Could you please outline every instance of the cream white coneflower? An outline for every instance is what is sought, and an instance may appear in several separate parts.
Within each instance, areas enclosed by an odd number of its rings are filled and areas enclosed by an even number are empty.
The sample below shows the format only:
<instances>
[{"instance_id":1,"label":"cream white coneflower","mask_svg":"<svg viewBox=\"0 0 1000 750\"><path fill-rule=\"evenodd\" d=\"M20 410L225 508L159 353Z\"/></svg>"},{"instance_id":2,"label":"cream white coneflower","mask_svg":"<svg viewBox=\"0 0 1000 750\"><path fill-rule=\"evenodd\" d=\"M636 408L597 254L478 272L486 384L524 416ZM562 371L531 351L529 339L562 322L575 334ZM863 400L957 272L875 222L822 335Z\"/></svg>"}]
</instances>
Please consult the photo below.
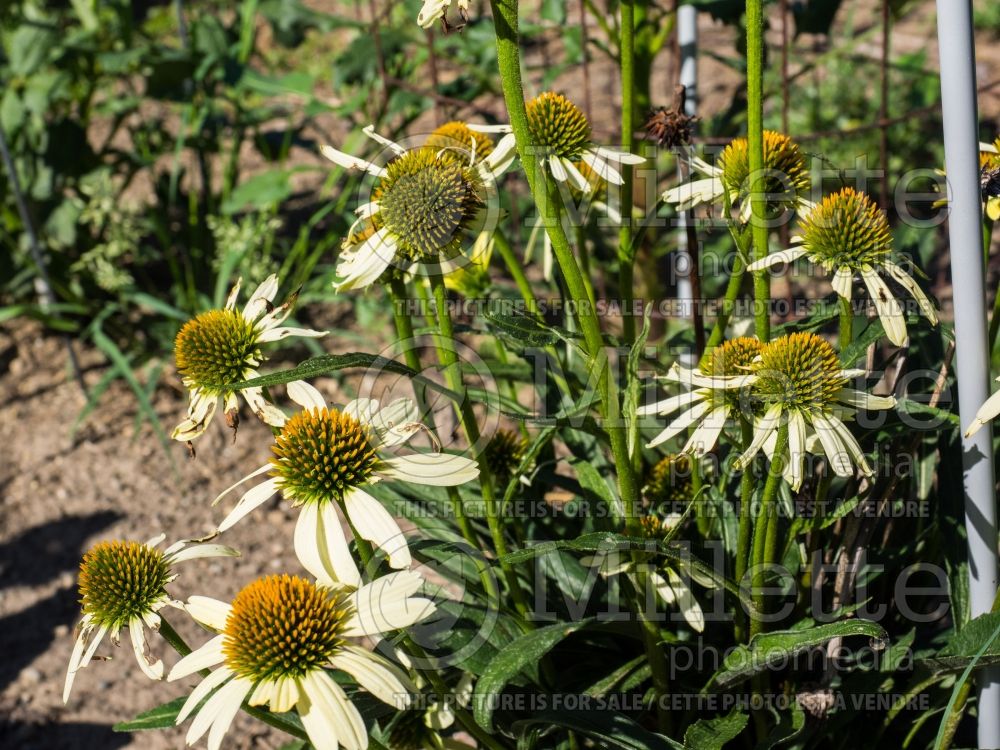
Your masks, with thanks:
<instances>
[{"instance_id":1,"label":"cream white coneflower","mask_svg":"<svg viewBox=\"0 0 1000 750\"><path fill-rule=\"evenodd\" d=\"M868 196L847 187L825 198L801 222L801 233L791 239L791 248L771 254L747 266L752 272L805 257L833 274L833 286L838 295L847 301L851 300L854 277L860 275L873 301L888 338L897 346L905 345L907 335L901 302L894 296L880 274L886 275L906 290L932 325L937 325L938 318L933 305L913 278L901 267L891 260L892 240L886 215Z\"/></svg>"},{"instance_id":2,"label":"cream white coneflower","mask_svg":"<svg viewBox=\"0 0 1000 750\"><path fill-rule=\"evenodd\" d=\"M246 492L218 528L225 531L277 493L300 510L294 533L294 549L303 566L316 577L357 587L362 581L342 530L342 514L355 533L385 552L393 568L409 567L411 559L406 540L393 516L363 488L376 482L396 480L435 486L455 486L475 479L480 471L476 462L466 457L444 453L419 453L383 456L380 452L400 446L422 428L414 403L401 398L380 409L379 402L369 399L356 399L341 410L328 408L321 394L311 385L300 382L289 386L289 397L304 408L287 420L276 437L271 460L223 492L216 502L243 482L267 472L271 477Z\"/></svg>"},{"instance_id":3,"label":"cream white coneflower","mask_svg":"<svg viewBox=\"0 0 1000 750\"><path fill-rule=\"evenodd\" d=\"M692 159L692 168L704 176L679 185L665 192L662 197L665 202L677 205L678 210L685 211L702 204L720 204L727 198L730 205L739 208L741 220L746 221L751 217L750 191L751 185L749 165L748 143L746 137L739 137L730 142L718 157L714 166L697 157ZM796 210L807 214L814 204L808 199L811 184L809 171L804 156L796 143L786 135L765 129L764 134L764 192L768 198L770 211Z\"/></svg>"},{"instance_id":4,"label":"cream white coneflower","mask_svg":"<svg viewBox=\"0 0 1000 750\"><path fill-rule=\"evenodd\" d=\"M324 336L325 332L282 325L292 311L294 297L275 309L272 303L279 286L277 275L271 275L259 285L241 312L235 308L242 281L234 286L223 309L208 311L185 323L177 335L174 348L177 368L190 395L187 417L173 430L172 438L181 441L191 441L203 434L221 402L227 421L234 430L238 424L238 406L237 393L226 388L232 384L258 376L257 368L264 359L259 346L294 336L315 337ZM284 413L264 399L261 388L247 388L239 391L254 413L267 424L278 425L284 420Z\"/></svg>"},{"instance_id":5,"label":"cream white coneflower","mask_svg":"<svg viewBox=\"0 0 1000 750\"><path fill-rule=\"evenodd\" d=\"M191 745L208 732L208 749L217 750L244 701L280 713L295 709L315 750L362 750L368 746L368 732L359 712L332 676L331 670L344 672L377 699L401 709L409 705L414 688L402 669L352 641L408 627L433 613L434 605L429 599L413 596L423 583L419 574L407 571L385 576L354 591L335 585L316 584L295 576L277 575L260 578L243 588L229 604L206 597L192 597L186 606L191 616L219 634L178 662L167 678L174 681L217 666L191 693L177 717L178 725L197 711L185 739Z\"/></svg>"},{"instance_id":6,"label":"cream white coneflower","mask_svg":"<svg viewBox=\"0 0 1000 750\"><path fill-rule=\"evenodd\" d=\"M593 190L593 184L576 166L581 160L599 177L614 185L621 185L623 181L620 173L613 165L622 164L635 165L645 162L645 158L631 153L618 151L595 144L591 139L591 125L582 111L563 95L552 92L544 92L526 103L528 124L540 162L558 182L566 182L587 195ZM510 125L470 125L471 129L483 132L512 133Z\"/></svg>"},{"instance_id":7,"label":"cream white coneflower","mask_svg":"<svg viewBox=\"0 0 1000 750\"><path fill-rule=\"evenodd\" d=\"M740 337L725 342L709 351L697 369L688 369L675 364L663 379L687 386L687 391L642 407L638 411L640 416L656 415L665 416L681 412L660 434L647 444L651 449L679 435L692 427L696 428L680 452L698 455L713 449L729 418L743 414L747 405L741 403L743 390L755 379L750 368L761 352L761 344L756 338Z\"/></svg>"},{"instance_id":8,"label":"cream white coneflower","mask_svg":"<svg viewBox=\"0 0 1000 750\"><path fill-rule=\"evenodd\" d=\"M160 624L159 610L166 606L183 607L166 592L166 586L177 577L172 568L174 564L197 558L238 555L237 551L219 544L192 544L192 540L181 540L162 551L156 548L165 538L161 535L143 543L132 541L105 541L94 546L85 554L80 565L79 584L80 601L83 613L67 672L63 694L64 703L68 700L76 673L92 661L101 642L108 633L114 645L118 646L121 630L127 627L139 667L151 678L160 679L163 675L163 662L147 655L145 628L158 629Z\"/></svg>"},{"instance_id":9,"label":"cream white coneflower","mask_svg":"<svg viewBox=\"0 0 1000 750\"><path fill-rule=\"evenodd\" d=\"M807 441L814 434L834 473L839 476L852 476L855 465L864 475L871 476L873 472L859 444L841 418L850 416L858 409L889 409L895 406L895 398L876 396L848 387L849 381L864 374L861 370L843 370L833 346L815 334L806 332L782 336L764 345L752 368L754 376L749 396L760 404L760 415L754 419L753 441L733 465L738 469L744 469L762 448L774 459L778 430L787 424L788 436L788 453L780 458L784 475L793 490L798 490L803 480Z\"/></svg>"},{"instance_id":10,"label":"cream white coneflower","mask_svg":"<svg viewBox=\"0 0 1000 750\"><path fill-rule=\"evenodd\" d=\"M487 210L487 193L498 175L511 161L515 144L510 139L502 141L483 158L455 159L457 145L426 145L409 150L378 135L369 126L364 132L392 153L390 161L384 166L345 154L326 145L321 148L323 155L344 168L364 170L378 179L370 200L356 210L357 220L348 233L337 266L337 289L359 289L375 283L389 268L448 261L459 253L469 234L482 232ZM371 226L371 231L355 232L357 225Z\"/></svg>"},{"instance_id":11,"label":"cream white coneflower","mask_svg":"<svg viewBox=\"0 0 1000 750\"><path fill-rule=\"evenodd\" d=\"M1000 220L1000 136L992 143L980 143L980 160L982 189L985 213L990 220L995 221Z\"/></svg>"}]
</instances>

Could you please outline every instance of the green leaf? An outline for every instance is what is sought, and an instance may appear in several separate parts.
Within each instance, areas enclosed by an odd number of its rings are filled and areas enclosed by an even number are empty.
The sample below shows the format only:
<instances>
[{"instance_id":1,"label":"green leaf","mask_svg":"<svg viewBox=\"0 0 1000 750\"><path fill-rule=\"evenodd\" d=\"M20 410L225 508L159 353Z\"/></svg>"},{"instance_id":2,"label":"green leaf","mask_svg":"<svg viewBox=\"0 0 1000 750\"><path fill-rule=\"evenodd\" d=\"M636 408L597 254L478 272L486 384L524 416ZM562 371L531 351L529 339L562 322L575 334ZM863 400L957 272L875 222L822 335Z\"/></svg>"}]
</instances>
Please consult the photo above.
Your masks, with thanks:
<instances>
[{"instance_id":1,"label":"green leaf","mask_svg":"<svg viewBox=\"0 0 1000 750\"><path fill-rule=\"evenodd\" d=\"M248 207L258 210L264 210L280 204L288 198L292 192L290 180L291 170L270 170L257 175L238 185L223 204L222 211L227 214L234 214Z\"/></svg>"},{"instance_id":2,"label":"green leaf","mask_svg":"<svg viewBox=\"0 0 1000 750\"><path fill-rule=\"evenodd\" d=\"M584 552L603 552L637 550L665 557L670 560L674 567L683 571L701 584L724 589L740 600L749 611L754 611L749 597L733 582L691 554L689 549L675 544L605 532L592 532L570 540L547 541L517 550L504 556L502 561L511 565L517 565L541 555L549 554L558 550L566 550Z\"/></svg>"},{"instance_id":3,"label":"green leaf","mask_svg":"<svg viewBox=\"0 0 1000 750\"><path fill-rule=\"evenodd\" d=\"M685 746L671 739L645 729L633 720L620 713L608 710L580 710L572 711L545 711L537 714L528 719L515 722L513 728L521 734L538 725L548 726L560 726L588 736L598 741L597 746L603 748L615 748L621 750L685 750Z\"/></svg>"},{"instance_id":4,"label":"green leaf","mask_svg":"<svg viewBox=\"0 0 1000 750\"><path fill-rule=\"evenodd\" d=\"M108 358L113 366L131 388L136 397L138 404L143 416L150 424L158 438L165 452L169 453L170 442L159 418L145 390L136 377L130 363L125 355L117 346L101 329L97 327L93 334L93 342Z\"/></svg>"},{"instance_id":5,"label":"green leaf","mask_svg":"<svg viewBox=\"0 0 1000 750\"><path fill-rule=\"evenodd\" d=\"M841 352L840 357L841 364L846 368L850 368L865 355L870 345L876 342L885 336L884 329L880 320L875 318L854 341Z\"/></svg>"},{"instance_id":6,"label":"green leaf","mask_svg":"<svg viewBox=\"0 0 1000 750\"><path fill-rule=\"evenodd\" d=\"M371 368L424 381L428 387L432 387L432 382L423 378L415 371L403 364L381 356L358 352L349 353L325 355L308 359L294 368L258 377L229 386L230 390L240 390L251 387L267 387L284 384L298 380L306 380L344 369Z\"/></svg>"},{"instance_id":7,"label":"green leaf","mask_svg":"<svg viewBox=\"0 0 1000 750\"><path fill-rule=\"evenodd\" d=\"M966 626L962 632L968 631L976 621L983 621L977 626L974 638L981 642L979 647L955 684L947 706L944 712L937 736L935 741L934 750L940 750L945 744L944 740L949 728L953 729L960 720L964 707L964 701L960 706L960 696L974 668L982 665L981 660L987 652L997 641L1000 636L1000 614L991 612L973 619ZM972 644L973 639L962 639L961 645L964 649ZM989 624L993 626L988 634L985 633Z\"/></svg>"},{"instance_id":8,"label":"green leaf","mask_svg":"<svg viewBox=\"0 0 1000 750\"><path fill-rule=\"evenodd\" d=\"M488 731L493 731L493 722L492 718L497 698L509 682L529 666L536 666L540 659L565 638L591 623L592 617L575 623L558 623L529 632L516 639L492 660L476 684L473 697L474 715L477 722Z\"/></svg>"},{"instance_id":9,"label":"green leaf","mask_svg":"<svg viewBox=\"0 0 1000 750\"><path fill-rule=\"evenodd\" d=\"M116 732L130 732L169 728L176 726L176 719L187 698L182 696L140 714L130 721L115 723L111 729Z\"/></svg>"},{"instance_id":10,"label":"green leaf","mask_svg":"<svg viewBox=\"0 0 1000 750\"><path fill-rule=\"evenodd\" d=\"M511 312L488 309L482 314L488 326L498 337L522 347L544 347L556 344L560 339L560 335L556 333L554 329L534 317L515 310Z\"/></svg>"},{"instance_id":11,"label":"green leaf","mask_svg":"<svg viewBox=\"0 0 1000 750\"><path fill-rule=\"evenodd\" d=\"M960 420L959 415L944 409L938 407L934 407L908 398L898 399L897 406L898 410L914 416L921 416L930 417L939 422L956 428L960 426Z\"/></svg>"},{"instance_id":12,"label":"green leaf","mask_svg":"<svg viewBox=\"0 0 1000 750\"><path fill-rule=\"evenodd\" d=\"M725 744L739 735L747 725L749 719L748 715L737 710L733 710L729 715L710 719L701 719L687 729L684 736L684 747L693 750L721 750Z\"/></svg>"},{"instance_id":13,"label":"green leaf","mask_svg":"<svg viewBox=\"0 0 1000 750\"><path fill-rule=\"evenodd\" d=\"M726 657L720 669L710 683L719 688L724 688L740 682L777 664L785 662L790 656L822 644L832 639L851 636L867 636L880 642L888 640L887 632L875 622L858 619L850 619L803 629L778 631L759 634L751 639L750 643L739 646Z\"/></svg>"},{"instance_id":14,"label":"green leaf","mask_svg":"<svg viewBox=\"0 0 1000 750\"><path fill-rule=\"evenodd\" d=\"M979 616L971 620L959 631L951 636L946 643L936 655L917 661L919 665L928 669L934 674L963 671L978 655L977 664L979 668L1000 663L1000 640L996 640L996 632L1000 624L1000 612L990 612Z\"/></svg>"}]
</instances>

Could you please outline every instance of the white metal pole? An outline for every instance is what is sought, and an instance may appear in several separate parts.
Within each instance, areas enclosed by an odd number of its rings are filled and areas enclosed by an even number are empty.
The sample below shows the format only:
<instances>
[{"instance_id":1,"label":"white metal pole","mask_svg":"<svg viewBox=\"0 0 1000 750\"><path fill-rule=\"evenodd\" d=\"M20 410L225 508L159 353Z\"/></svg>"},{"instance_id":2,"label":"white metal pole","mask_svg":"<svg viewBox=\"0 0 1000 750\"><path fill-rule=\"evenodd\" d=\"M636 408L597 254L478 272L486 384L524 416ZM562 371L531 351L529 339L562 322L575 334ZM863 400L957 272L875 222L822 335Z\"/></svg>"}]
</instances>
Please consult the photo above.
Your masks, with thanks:
<instances>
[{"instance_id":1,"label":"white metal pole","mask_svg":"<svg viewBox=\"0 0 1000 750\"><path fill-rule=\"evenodd\" d=\"M694 116L697 110L697 6L686 4L677 8L677 29L680 60L679 83L685 87L684 114ZM679 231L677 248L678 258L686 261L689 269L693 259L688 251L687 240L687 226L691 218L687 212L682 211L677 214L676 225ZM689 275L680 275L677 281L677 294L681 309L689 314L689 305L701 305L701 300L694 300ZM680 159L678 163L679 176L682 183L687 176L686 159ZM693 365L697 360L697 356L693 352L686 357L682 357L686 364ZM685 145L680 148L690 148ZM701 257L696 252L695 257Z\"/></svg>"},{"instance_id":2,"label":"white metal pole","mask_svg":"<svg viewBox=\"0 0 1000 750\"><path fill-rule=\"evenodd\" d=\"M936 0L946 168L949 202L948 226L954 306L959 407L962 425L972 424L977 408L988 398L990 363L987 336L978 145L978 118L971 0ZM991 429L982 429L972 437L962 439L966 529L969 549L970 607L973 618L990 610L997 590L998 562L992 438ZM996 669L981 672L978 711L978 747L1000 749L1000 675Z\"/></svg>"}]
</instances>

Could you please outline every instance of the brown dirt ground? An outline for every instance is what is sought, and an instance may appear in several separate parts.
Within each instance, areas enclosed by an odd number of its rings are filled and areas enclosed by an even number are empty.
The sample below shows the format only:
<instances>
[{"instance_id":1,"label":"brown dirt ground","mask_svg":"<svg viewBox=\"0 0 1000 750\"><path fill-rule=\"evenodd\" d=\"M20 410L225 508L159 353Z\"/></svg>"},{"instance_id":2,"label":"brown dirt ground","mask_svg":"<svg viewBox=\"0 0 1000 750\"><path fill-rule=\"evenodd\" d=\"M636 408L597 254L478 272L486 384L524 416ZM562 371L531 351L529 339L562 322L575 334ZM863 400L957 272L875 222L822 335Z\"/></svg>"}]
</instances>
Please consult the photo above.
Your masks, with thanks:
<instances>
[{"instance_id":1,"label":"brown dirt ground","mask_svg":"<svg viewBox=\"0 0 1000 750\"><path fill-rule=\"evenodd\" d=\"M71 425L85 402L74 382L66 378L64 343L33 324L17 322L0 327L0 499L0 701L0 746L28 750L143 748L154 750L183 747L182 729L132 736L112 734L110 724L184 693L187 685L149 682L140 672L128 648L103 647L100 652L115 659L94 664L78 675L69 706L62 706L61 689L78 613L75 587L76 567L83 551L102 538L145 539L162 530L172 539L203 534L219 522L221 510L209 507L210 498L265 459L271 436L261 425L246 419L235 445L219 426L200 441L198 459L190 462L179 444L167 455L147 425L134 431L135 402L126 385L117 382L103 397L100 407L74 434ZM179 598L206 590L201 584L211 578L210 592L224 598L261 573L298 569L291 543L292 513L273 500L254 523L242 523L228 533L226 541L242 550L242 558L187 563L173 589ZM936 61L932 3L927 3L893 34L897 51L927 46ZM701 98L705 108L728 106L736 82L721 64L703 57ZM184 401L175 384L157 391L154 405L165 425L172 425L183 413ZM1000 49L995 40L980 40L980 82L1000 78ZM244 748L275 748L281 741L264 726L242 719ZM733 33L703 18L701 47L732 50ZM100 379L103 358L86 350L81 354L89 387ZM607 70L594 70L590 81L597 91L614 91L616 82ZM995 90L981 102L983 118L1000 119L1000 97ZM174 621L187 639L200 644L206 637L177 615ZM860 13L874 4L853 2ZM344 395L328 390L331 400Z\"/></svg>"}]
</instances>

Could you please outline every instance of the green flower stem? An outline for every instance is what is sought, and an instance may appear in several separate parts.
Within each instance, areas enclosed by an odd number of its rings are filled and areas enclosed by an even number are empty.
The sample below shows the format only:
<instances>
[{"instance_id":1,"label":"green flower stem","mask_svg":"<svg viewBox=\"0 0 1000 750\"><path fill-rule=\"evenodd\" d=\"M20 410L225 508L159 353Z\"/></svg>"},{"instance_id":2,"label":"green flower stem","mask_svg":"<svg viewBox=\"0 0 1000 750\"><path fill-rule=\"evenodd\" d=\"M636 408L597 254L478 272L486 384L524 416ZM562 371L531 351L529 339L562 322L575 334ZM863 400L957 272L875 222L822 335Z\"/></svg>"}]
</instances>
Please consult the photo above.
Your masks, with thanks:
<instances>
[{"instance_id":1,"label":"green flower stem","mask_svg":"<svg viewBox=\"0 0 1000 750\"><path fill-rule=\"evenodd\" d=\"M302 729L278 715L266 710L244 703L241 707L244 712L253 717L296 738L308 741L308 736ZM183 658L193 651L184 640L161 615L159 632L171 647ZM211 675L211 670L203 669L198 672L203 678Z\"/></svg>"},{"instance_id":2,"label":"green flower stem","mask_svg":"<svg viewBox=\"0 0 1000 750\"><path fill-rule=\"evenodd\" d=\"M746 574L750 550L752 519L752 507L754 484L752 465L745 468L740 478L740 508L735 565L735 581L738 586L742 586L742 581ZM741 445L744 450L749 447L752 441L753 431L752 424L745 419L741 419ZM737 612L738 617L735 626L735 637L737 642L742 642L746 634L746 624L741 606Z\"/></svg>"},{"instance_id":3,"label":"green flower stem","mask_svg":"<svg viewBox=\"0 0 1000 750\"><path fill-rule=\"evenodd\" d=\"M750 183L751 221L755 261L768 255L768 232L765 216L766 211L763 181L764 177L763 102L763 0L746 0L747 51L747 87L748 155ZM754 273L754 311L756 335L763 342L769 341L770 332L770 284L767 269Z\"/></svg>"},{"instance_id":4,"label":"green flower stem","mask_svg":"<svg viewBox=\"0 0 1000 750\"><path fill-rule=\"evenodd\" d=\"M721 309L705 347L705 352L708 352L723 341L726 327L731 316L736 300L740 293L745 275L746 264L737 256L732 273L729 278Z\"/></svg>"},{"instance_id":5,"label":"green flower stem","mask_svg":"<svg viewBox=\"0 0 1000 750\"><path fill-rule=\"evenodd\" d=\"M839 347L842 352L853 342L853 321L854 317L852 304L850 300L838 296L840 309L839 320Z\"/></svg>"},{"instance_id":6,"label":"green flower stem","mask_svg":"<svg viewBox=\"0 0 1000 750\"><path fill-rule=\"evenodd\" d=\"M520 260L503 234L498 229L493 236L496 249L499 253L516 285L529 313L537 313L538 309L537 303L532 289Z\"/></svg>"},{"instance_id":7,"label":"green flower stem","mask_svg":"<svg viewBox=\"0 0 1000 750\"><path fill-rule=\"evenodd\" d=\"M601 367L600 388L602 393L601 410L611 446L627 528L632 533L638 533L637 497L638 490L628 447L626 433L621 415L617 389L605 351L600 327L595 310L585 303L588 299L586 286L562 226L558 193L539 172L530 131L522 87L518 41L518 0L490 0L497 39L498 64L504 97L522 166L536 205L551 239L554 253L572 299L581 308L580 320L587 351L596 366ZM664 651L659 647L660 638L658 626L644 617L644 601L639 601L636 607L642 630L656 692L661 695L668 694L668 674ZM669 713L661 710L657 714L662 728L669 723ZM643 598L645 576L640 576L639 599Z\"/></svg>"},{"instance_id":8,"label":"green flower stem","mask_svg":"<svg viewBox=\"0 0 1000 750\"><path fill-rule=\"evenodd\" d=\"M392 300L393 312L398 337L402 342L412 342L415 337L411 318L401 311L401 306L407 297L405 283L394 276L390 282L390 292ZM463 537L474 549L480 549L480 544L464 511L460 495L455 487L448 487L448 496L456 522ZM421 367L418 351L408 343L404 346L404 356L407 366L420 373ZM494 579L485 571L481 571L481 579L486 593L497 595ZM425 394L423 388L417 388L415 383L415 394L422 414L429 419L429 415L425 407Z\"/></svg>"},{"instance_id":9,"label":"green flower stem","mask_svg":"<svg viewBox=\"0 0 1000 750\"><path fill-rule=\"evenodd\" d=\"M622 300L624 313L622 317L624 342L631 344L636 338L636 322L631 314L634 282L635 251L632 234L633 180L633 165L622 164L621 213L623 220L619 233L618 259L619 263L619 294ZM622 98L621 121L622 148L629 153L634 149L635 81L635 15L634 0L620 0L620 67Z\"/></svg>"},{"instance_id":10,"label":"green flower stem","mask_svg":"<svg viewBox=\"0 0 1000 750\"><path fill-rule=\"evenodd\" d=\"M439 334L442 340L439 351L443 355L441 361L449 388L462 396L462 403L454 405L471 450L476 450L480 439L479 427L469 401L465 396L465 387L461 375L457 356L449 344L455 340L453 327L447 305L447 294L442 276L435 274L430 277L439 329ZM484 457L479 457L480 484L487 521L494 548L516 609L530 625L530 611L514 567L502 560L508 553L503 526L503 518L495 495L494 478Z\"/></svg>"},{"instance_id":11,"label":"green flower stem","mask_svg":"<svg viewBox=\"0 0 1000 750\"><path fill-rule=\"evenodd\" d=\"M752 578L752 599L754 610L750 623L750 637L763 631L763 622L760 616L764 614L765 603L763 589L765 574L765 566L774 561L767 556L769 551L773 556L778 522L776 515L776 500L779 487L782 480L782 467L789 444L787 421L779 427L774 451L763 493L758 516L754 521L751 574ZM775 532L769 531L773 525Z\"/></svg>"}]
</instances>

